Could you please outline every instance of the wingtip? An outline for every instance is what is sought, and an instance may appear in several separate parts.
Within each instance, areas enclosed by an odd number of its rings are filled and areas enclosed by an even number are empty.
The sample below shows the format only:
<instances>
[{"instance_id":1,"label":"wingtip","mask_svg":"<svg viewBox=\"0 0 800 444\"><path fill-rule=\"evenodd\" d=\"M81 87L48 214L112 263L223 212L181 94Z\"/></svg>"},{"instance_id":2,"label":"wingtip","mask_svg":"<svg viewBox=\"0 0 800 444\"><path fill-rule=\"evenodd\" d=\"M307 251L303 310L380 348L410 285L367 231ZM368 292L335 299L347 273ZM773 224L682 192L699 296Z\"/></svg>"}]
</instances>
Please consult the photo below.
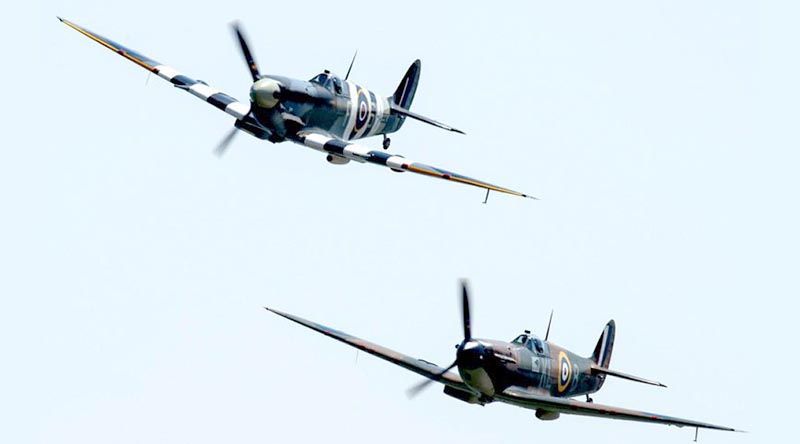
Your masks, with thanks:
<instances>
[{"instance_id":1,"label":"wingtip","mask_svg":"<svg viewBox=\"0 0 800 444\"><path fill-rule=\"evenodd\" d=\"M279 316L291 319L292 317L291 315L283 312L279 310L264 306L263 308L268 311Z\"/></svg>"},{"instance_id":2,"label":"wingtip","mask_svg":"<svg viewBox=\"0 0 800 444\"><path fill-rule=\"evenodd\" d=\"M749 433L748 431L725 426L714 426L717 428L714 430L719 430L731 432L740 433Z\"/></svg>"}]
</instances>

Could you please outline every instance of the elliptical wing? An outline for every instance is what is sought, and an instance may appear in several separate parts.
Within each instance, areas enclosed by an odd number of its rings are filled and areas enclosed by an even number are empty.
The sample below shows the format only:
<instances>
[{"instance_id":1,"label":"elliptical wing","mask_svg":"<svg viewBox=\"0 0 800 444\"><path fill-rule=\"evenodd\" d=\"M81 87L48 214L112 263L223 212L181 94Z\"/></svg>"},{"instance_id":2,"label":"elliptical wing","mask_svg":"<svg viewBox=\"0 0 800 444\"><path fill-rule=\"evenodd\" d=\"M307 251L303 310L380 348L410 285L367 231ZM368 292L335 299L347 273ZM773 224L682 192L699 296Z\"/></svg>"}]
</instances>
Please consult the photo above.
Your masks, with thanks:
<instances>
[{"instance_id":1,"label":"elliptical wing","mask_svg":"<svg viewBox=\"0 0 800 444\"><path fill-rule=\"evenodd\" d=\"M160 63L138 52L117 43L65 19L58 17L61 22L94 41L165 80L171 83L176 87L186 91L234 117L238 120L248 121L253 119L249 115L250 107L249 103L240 102L228 95L208 85L204 82L191 78L168 66Z\"/></svg>"},{"instance_id":2,"label":"elliptical wing","mask_svg":"<svg viewBox=\"0 0 800 444\"><path fill-rule=\"evenodd\" d=\"M531 409L541 409L545 411L586 416L591 416L612 419L655 423L680 427L688 427L740 432L740 430L724 426L652 413L593 403L584 402L566 398L559 398L531 391L521 387L512 386L496 396L497 400L510 404Z\"/></svg>"}]
</instances>

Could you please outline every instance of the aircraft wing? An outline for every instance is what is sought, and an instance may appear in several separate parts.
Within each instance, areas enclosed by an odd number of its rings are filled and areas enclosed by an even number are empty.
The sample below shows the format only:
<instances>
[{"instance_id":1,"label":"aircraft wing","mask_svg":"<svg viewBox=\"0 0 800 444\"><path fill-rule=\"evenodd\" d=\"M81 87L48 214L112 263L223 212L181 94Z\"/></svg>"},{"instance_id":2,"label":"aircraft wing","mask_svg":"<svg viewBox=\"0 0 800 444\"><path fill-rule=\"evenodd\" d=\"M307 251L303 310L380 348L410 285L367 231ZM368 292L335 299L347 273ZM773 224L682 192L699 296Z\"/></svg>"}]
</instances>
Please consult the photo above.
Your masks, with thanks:
<instances>
[{"instance_id":1,"label":"aircraft wing","mask_svg":"<svg viewBox=\"0 0 800 444\"><path fill-rule=\"evenodd\" d=\"M353 143L344 141L319 133L308 131L303 131L293 138L295 142L319 151L338 157L363 163L370 163L386 167L399 172L407 171L427 176L456 182L489 190L533 199L537 198L527 194L495 185L457 173L410 160L401 155L393 154L380 150L375 150Z\"/></svg>"},{"instance_id":2,"label":"aircraft wing","mask_svg":"<svg viewBox=\"0 0 800 444\"><path fill-rule=\"evenodd\" d=\"M271 135L269 130L258 123L250 113L250 104L241 102L201 81L193 79L168 66L162 64L146 56L75 24L59 17L60 21L94 41L173 84L177 88L184 90L236 118L236 127L261 139L268 139ZM306 132L291 137L293 141L324 152L330 153L340 158L381 165L400 172L407 171L500 192L535 199L535 197L432 166L407 160L402 156L389 154L382 151L373 150L316 133Z\"/></svg>"},{"instance_id":3,"label":"aircraft wing","mask_svg":"<svg viewBox=\"0 0 800 444\"><path fill-rule=\"evenodd\" d=\"M512 386L495 396L496 400L521 407L532 409L540 409L551 412L624 420L654 423L682 427L702 428L726 431L741 431L728 427L663 415L580 401L572 399L554 397L547 394L532 391L522 387Z\"/></svg>"},{"instance_id":4,"label":"aircraft wing","mask_svg":"<svg viewBox=\"0 0 800 444\"><path fill-rule=\"evenodd\" d=\"M253 125L247 125L250 130L254 132L266 131L249 115L250 103L243 103L201 81L195 80L182 74L176 70L102 36L92 32L65 19L58 17L60 21L70 27L94 41L171 83L176 87L186 91L243 122L249 124L255 123L257 127L249 128ZM267 134L253 134L261 138L266 138Z\"/></svg>"},{"instance_id":5,"label":"aircraft wing","mask_svg":"<svg viewBox=\"0 0 800 444\"><path fill-rule=\"evenodd\" d=\"M429 362L408 356L390 349L331 328L299 317L273 309L264 307L269 311L304 326L363 351L400 366L425 377L433 379L445 369ZM472 392L464 383L458 374L447 372L437 381L449 386L467 392Z\"/></svg>"}]
</instances>

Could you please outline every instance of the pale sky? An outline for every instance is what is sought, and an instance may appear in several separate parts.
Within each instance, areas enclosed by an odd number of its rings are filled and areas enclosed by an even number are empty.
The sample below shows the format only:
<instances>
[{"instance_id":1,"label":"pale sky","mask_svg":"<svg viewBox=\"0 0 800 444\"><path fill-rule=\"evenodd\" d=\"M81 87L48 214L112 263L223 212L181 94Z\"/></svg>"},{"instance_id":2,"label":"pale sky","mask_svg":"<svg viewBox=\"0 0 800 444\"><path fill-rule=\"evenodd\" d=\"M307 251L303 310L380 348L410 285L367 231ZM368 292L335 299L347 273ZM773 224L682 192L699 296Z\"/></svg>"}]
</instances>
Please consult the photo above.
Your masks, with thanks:
<instances>
[{"instance_id":1,"label":"pale sky","mask_svg":"<svg viewBox=\"0 0 800 444\"><path fill-rule=\"evenodd\" d=\"M420 377L263 311L263 305L281 309L444 366L451 362L461 335L457 280L467 276L472 284L474 336L510 340L526 327L543 336L550 310L555 309L551 340L588 356L606 322L613 317L618 328L611 368L664 382L667 389L610 379L594 401L746 429L748 434L700 431L703 444L767 442L784 435L796 399L794 346L798 291L797 136L798 109L797 6L739 1L611 1L495 3L480 8L457 2L158 2L48 1L7 8L0 44L4 58L4 157L0 164L0 298L0 443L64 443L463 442L690 442L694 430L569 416L545 424L530 411L499 404L478 407L445 396L438 385L411 401L404 394ZM493 193L485 206L482 190L364 165L330 166L321 154L289 143L275 145L241 134L222 160L211 153L234 120L58 23L58 14L245 101L251 80L228 24L241 19L262 72L308 79L326 68L344 75L354 50L360 51L350 79L377 92L391 94L411 61L422 59L422 78L412 110L467 131L464 137L409 120L393 138L391 152L541 197L539 202ZM364 143L379 148L380 137Z\"/></svg>"}]
</instances>

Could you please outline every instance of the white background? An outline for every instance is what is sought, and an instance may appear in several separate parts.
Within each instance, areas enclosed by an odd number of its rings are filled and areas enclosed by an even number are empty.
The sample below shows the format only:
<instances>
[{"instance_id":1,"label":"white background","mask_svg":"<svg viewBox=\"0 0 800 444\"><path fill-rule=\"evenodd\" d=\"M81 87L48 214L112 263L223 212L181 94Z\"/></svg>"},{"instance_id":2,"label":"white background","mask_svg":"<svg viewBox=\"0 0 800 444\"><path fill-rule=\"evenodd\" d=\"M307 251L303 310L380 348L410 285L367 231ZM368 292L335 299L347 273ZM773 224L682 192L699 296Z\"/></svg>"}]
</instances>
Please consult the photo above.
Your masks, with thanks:
<instances>
[{"instance_id":1,"label":"white background","mask_svg":"<svg viewBox=\"0 0 800 444\"><path fill-rule=\"evenodd\" d=\"M39 5L7 7L2 31L4 156L0 163L0 441L5 443L434 442L689 442L695 431L573 416L544 424L529 411L502 405L472 406L442 395L440 385L409 401L404 391L420 377L265 312L263 305L288 311L441 365L450 363L461 334L457 278L469 277L473 292L473 331L476 336L509 340L526 327L543 336L550 309L556 309L551 340L588 356L607 320L614 317L619 327L611 367L667 383L668 390L610 379L595 401L737 427L750 434L701 431L701 442L764 442L781 436L782 411L791 414L796 393L795 322L797 288L797 13L776 4L730 1L505 2L476 7L457 2L160 2L46 1ZM331 166L320 154L291 144L274 145L240 134L224 159L210 152L233 123L231 117L164 82L57 22L62 16L246 101L251 79L227 23L241 18L262 72L308 78L326 68L344 74L354 50L360 51L350 79L389 95L413 59L424 61L413 110L467 131L463 137L410 120L393 138L392 152L541 197L533 201L493 193L485 206L482 190L364 165Z\"/></svg>"}]
</instances>

